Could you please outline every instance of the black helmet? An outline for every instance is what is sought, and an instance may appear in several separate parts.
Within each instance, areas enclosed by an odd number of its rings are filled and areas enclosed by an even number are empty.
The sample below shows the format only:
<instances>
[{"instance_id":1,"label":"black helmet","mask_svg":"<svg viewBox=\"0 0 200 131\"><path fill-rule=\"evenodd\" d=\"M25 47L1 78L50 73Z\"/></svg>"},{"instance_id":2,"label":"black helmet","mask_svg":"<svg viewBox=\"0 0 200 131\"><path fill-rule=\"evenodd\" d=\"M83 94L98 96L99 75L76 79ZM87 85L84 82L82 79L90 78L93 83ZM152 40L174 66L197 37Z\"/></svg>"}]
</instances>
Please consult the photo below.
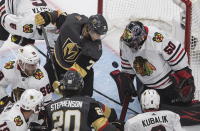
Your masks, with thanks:
<instances>
[{"instance_id":1,"label":"black helmet","mask_svg":"<svg viewBox=\"0 0 200 131\"><path fill-rule=\"evenodd\" d=\"M102 35L106 34L107 30L108 32L108 27L107 23L105 19L102 15L98 14L97 15L93 15L89 17L88 24L89 30L91 30L97 33L98 34Z\"/></svg>"},{"instance_id":2,"label":"black helmet","mask_svg":"<svg viewBox=\"0 0 200 131\"><path fill-rule=\"evenodd\" d=\"M125 44L131 48L135 49L136 50L140 49L144 42L147 36L147 33L144 27L143 23L142 23L138 21L131 21L126 27L122 36L121 39Z\"/></svg>"},{"instance_id":3,"label":"black helmet","mask_svg":"<svg viewBox=\"0 0 200 131\"><path fill-rule=\"evenodd\" d=\"M64 88L65 91L70 90L75 91L79 91L83 88L84 84L83 78L82 77L78 72L73 70L68 70L70 71L67 71L64 75L62 80L60 82L62 86L63 84Z\"/></svg>"}]
</instances>

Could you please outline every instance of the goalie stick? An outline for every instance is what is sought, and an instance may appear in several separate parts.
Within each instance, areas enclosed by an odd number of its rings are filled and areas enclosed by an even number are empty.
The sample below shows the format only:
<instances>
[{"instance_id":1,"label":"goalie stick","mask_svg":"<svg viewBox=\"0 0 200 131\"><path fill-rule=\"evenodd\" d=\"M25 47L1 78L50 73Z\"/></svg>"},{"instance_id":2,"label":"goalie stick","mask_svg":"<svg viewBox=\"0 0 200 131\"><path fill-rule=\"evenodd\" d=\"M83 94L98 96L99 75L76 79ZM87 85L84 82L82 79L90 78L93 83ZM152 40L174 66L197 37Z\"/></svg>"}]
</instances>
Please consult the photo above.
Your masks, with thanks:
<instances>
[{"instance_id":1,"label":"goalie stick","mask_svg":"<svg viewBox=\"0 0 200 131\"><path fill-rule=\"evenodd\" d=\"M128 105L129 107L129 103L132 99L132 97L130 93L131 92L129 92L125 94L123 98L122 96L123 99L123 101L121 100L121 95L120 98L120 100L122 104L122 108L120 116L120 120L124 121L126 116L127 110L129 109ZM119 95L120 95L121 92L122 91L119 86L119 82L118 84L119 81L117 77L115 76L119 75L119 77L121 76L122 78L122 75L120 71L119 70L115 70L111 72L110 71L110 76L112 77L115 82L116 83ZM118 64L115 60L114 62L113 60L112 65L114 68L118 68L119 65ZM134 113L138 114L140 113L136 112ZM133 98L133 100L132 103L134 100Z\"/></svg>"}]
</instances>

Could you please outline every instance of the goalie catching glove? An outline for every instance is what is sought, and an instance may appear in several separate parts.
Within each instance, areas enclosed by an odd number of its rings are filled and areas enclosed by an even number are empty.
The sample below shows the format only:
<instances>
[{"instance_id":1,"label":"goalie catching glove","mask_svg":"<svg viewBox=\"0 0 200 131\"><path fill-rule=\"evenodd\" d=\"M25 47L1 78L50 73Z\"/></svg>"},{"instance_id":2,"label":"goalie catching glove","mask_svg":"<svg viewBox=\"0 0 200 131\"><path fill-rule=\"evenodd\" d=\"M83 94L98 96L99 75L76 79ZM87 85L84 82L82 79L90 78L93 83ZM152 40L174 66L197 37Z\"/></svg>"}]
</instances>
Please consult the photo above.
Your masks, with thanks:
<instances>
[{"instance_id":1,"label":"goalie catching glove","mask_svg":"<svg viewBox=\"0 0 200 131\"><path fill-rule=\"evenodd\" d=\"M173 86L177 89L175 89L178 93L182 102L186 103L190 103L194 97L195 87L194 83L194 79L191 72L191 69L190 69L187 67L183 69L175 72L176 73L170 74L170 77L173 83Z\"/></svg>"},{"instance_id":2,"label":"goalie catching glove","mask_svg":"<svg viewBox=\"0 0 200 131\"><path fill-rule=\"evenodd\" d=\"M133 75L119 71L120 70L115 70L110 73L111 76L114 80L117 86L120 100L120 101L122 105L125 97L126 96L133 96L133 97L137 96L133 83L134 75Z\"/></svg>"}]
</instances>

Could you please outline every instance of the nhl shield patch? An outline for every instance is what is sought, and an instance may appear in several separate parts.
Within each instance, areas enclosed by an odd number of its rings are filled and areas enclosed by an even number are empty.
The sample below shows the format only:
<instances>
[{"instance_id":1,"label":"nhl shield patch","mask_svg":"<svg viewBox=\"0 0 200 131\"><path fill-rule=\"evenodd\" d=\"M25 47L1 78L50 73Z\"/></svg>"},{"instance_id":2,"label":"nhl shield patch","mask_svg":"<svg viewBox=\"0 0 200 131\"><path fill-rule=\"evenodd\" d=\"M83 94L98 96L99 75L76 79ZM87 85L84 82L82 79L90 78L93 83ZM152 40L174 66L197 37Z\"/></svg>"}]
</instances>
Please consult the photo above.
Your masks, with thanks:
<instances>
[{"instance_id":1,"label":"nhl shield patch","mask_svg":"<svg viewBox=\"0 0 200 131\"><path fill-rule=\"evenodd\" d=\"M162 34L157 32L156 33L155 31L154 36L152 39L153 41L158 42L162 42L164 38Z\"/></svg>"}]
</instances>

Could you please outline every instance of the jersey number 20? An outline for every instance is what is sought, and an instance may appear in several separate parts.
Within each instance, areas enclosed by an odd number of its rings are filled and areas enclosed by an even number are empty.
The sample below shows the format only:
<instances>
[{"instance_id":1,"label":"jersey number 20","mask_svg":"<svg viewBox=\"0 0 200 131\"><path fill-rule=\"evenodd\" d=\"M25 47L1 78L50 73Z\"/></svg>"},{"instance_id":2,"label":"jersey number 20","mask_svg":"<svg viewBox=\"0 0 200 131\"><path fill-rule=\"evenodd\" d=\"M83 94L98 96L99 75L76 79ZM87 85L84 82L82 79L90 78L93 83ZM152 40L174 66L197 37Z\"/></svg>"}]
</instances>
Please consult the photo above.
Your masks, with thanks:
<instances>
[{"instance_id":1,"label":"jersey number 20","mask_svg":"<svg viewBox=\"0 0 200 131\"><path fill-rule=\"evenodd\" d=\"M71 131L80 131L81 116L81 112L78 110L69 110L65 111L59 110L61 111L53 112L52 116L53 120L53 121L57 121L54 123L54 128L58 129L56 130L58 131L62 131L62 128L58 128L64 126L64 130Z\"/></svg>"}]
</instances>

